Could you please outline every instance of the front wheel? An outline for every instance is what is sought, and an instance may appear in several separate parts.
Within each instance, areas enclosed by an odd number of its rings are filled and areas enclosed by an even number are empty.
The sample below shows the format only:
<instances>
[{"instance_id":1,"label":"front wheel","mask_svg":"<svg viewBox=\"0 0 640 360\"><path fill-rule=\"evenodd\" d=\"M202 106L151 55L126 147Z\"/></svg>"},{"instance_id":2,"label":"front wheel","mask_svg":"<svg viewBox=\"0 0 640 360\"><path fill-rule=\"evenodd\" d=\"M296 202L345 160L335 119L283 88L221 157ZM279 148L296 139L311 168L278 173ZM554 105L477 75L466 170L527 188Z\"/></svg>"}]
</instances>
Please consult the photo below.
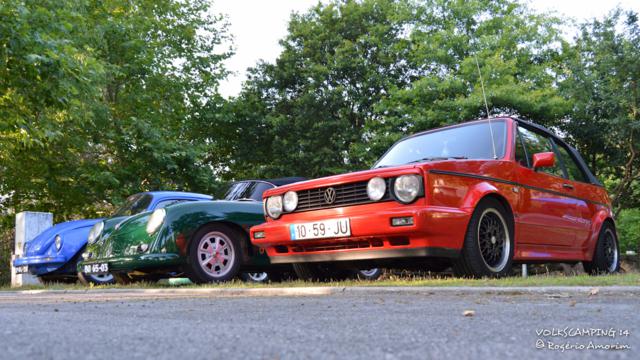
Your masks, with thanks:
<instances>
[{"instance_id":1,"label":"front wheel","mask_svg":"<svg viewBox=\"0 0 640 360\"><path fill-rule=\"evenodd\" d=\"M78 278L81 283L85 285L91 285L89 284L98 285L110 285L115 283L115 279L113 275L108 273L106 274L88 274L81 272L78 273Z\"/></svg>"},{"instance_id":2,"label":"front wheel","mask_svg":"<svg viewBox=\"0 0 640 360\"><path fill-rule=\"evenodd\" d=\"M583 264L585 271L593 275L604 274L609 274L618 272L620 267L618 242L614 227L609 222L603 224L598 239L592 260L589 262L583 262Z\"/></svg>"},{"instance_id":3,"label":"front wheel","mask_svg":"<svg viewBox=\"0 0 640 360\"><path fill-rule=\"evenodd\" d=\"M240 268L241 259L240 246L242 235L233 229L221 224L211 224L204 227L197 232L192 239L189 245L186 272L191 281L195 283L225 282L231 280L237 276Z\"/></svg>"},{"instance_id":4,"label":"front wheel","mask_svg":"<svg viewBox=\"0 0 640 360\"><path fill-rule=\"evenodd\" d=\"M514 247L513 230L510 225L509 215L500 202L490 197L481 201L474 211L469 223L460 257L454 261L453 267L454 273L458 276L479 278L484 277L502 277L509 274L512 266Z\"/></svg>"}]
</instances>

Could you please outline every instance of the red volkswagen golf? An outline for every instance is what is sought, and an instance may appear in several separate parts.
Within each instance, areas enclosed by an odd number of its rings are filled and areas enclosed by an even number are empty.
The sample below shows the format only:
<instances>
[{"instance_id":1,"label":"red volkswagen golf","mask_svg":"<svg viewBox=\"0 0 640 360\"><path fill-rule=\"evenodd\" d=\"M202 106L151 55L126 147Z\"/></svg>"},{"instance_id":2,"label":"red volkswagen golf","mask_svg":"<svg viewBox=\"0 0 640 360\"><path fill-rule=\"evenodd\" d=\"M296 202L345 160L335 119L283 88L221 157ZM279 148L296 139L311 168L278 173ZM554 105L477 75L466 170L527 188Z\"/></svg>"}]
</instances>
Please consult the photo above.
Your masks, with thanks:
<instances>
[{"instance_id":1,"label":"red volkswagen golf","mask_svg":"<svg viewBox=\"0 0 640 360\"><path fill-rule=\"evenodd\" d=\"M388 150L370 170L317 179L276 188L263 193L267 222L251 229L252 243L265 249L272 263L293 263L299 276L317 279L327 268L348 266L416 266L437 270L452 265L456 275L477 277L509 275L513 262L583 262L585 269L592 273L613 273L619 269L618 244L608 193L590 171L577 151L543 127L514 118L497 118L470 122L415 134L399 141Z\"/></svg>"}]
</instances>

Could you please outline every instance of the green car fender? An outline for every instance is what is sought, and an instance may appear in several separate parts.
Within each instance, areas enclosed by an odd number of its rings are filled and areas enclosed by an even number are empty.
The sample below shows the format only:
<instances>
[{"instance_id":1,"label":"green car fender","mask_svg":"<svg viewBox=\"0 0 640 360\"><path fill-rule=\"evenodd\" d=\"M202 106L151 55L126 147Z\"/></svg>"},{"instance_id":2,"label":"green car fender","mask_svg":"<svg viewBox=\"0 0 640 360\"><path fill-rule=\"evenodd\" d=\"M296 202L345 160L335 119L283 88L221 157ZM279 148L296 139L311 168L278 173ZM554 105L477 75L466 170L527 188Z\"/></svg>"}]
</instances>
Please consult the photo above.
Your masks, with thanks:
<instances>
[{"instance_id":1,"label":"green car fender","mask_svg":"<svg viewBox=\"0 0 640 360\"><path fill-rule=\"evenodd\" d=\"M150 252L173 252L185 257L190 242L198 230L206 225L214 223L224 224L235 229L245 235L245 241L241 241L243 257L245 263L253 260L261 263L260 258L268 259L265 254L261 254L251 245L248 235L249 228L264 222L262 202L248 201L206 201L204 202L184 203L171 206L165 209L166 213L162 226L157 230L158 234L154 241L149 244ZM144 225L146 233L146 221Z\"/></svg>"}]
</instances>

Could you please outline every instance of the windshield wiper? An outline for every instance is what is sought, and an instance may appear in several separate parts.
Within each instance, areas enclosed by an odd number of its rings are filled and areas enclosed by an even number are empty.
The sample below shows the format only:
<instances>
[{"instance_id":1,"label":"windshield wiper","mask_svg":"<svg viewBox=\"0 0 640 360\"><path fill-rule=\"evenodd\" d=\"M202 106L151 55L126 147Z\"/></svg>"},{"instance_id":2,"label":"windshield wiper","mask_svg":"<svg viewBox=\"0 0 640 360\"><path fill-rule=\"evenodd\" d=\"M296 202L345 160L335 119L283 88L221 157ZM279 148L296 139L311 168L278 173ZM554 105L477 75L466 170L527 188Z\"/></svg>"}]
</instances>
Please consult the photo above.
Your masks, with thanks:
<instances>
[{"instance_id":1,"label":"windshield wiper","mask_svg":"<svg viewBox=\"0 0 640 360\"><path fill-rule=\"evenodd\" d=\"M457 160L462 159L468 159L467 157L463 156L451 156L447 157L427 157L408 162L408 164L413 163L428 161L435 161L442 160L455 159Z\"/></svg>"}]
</instances>

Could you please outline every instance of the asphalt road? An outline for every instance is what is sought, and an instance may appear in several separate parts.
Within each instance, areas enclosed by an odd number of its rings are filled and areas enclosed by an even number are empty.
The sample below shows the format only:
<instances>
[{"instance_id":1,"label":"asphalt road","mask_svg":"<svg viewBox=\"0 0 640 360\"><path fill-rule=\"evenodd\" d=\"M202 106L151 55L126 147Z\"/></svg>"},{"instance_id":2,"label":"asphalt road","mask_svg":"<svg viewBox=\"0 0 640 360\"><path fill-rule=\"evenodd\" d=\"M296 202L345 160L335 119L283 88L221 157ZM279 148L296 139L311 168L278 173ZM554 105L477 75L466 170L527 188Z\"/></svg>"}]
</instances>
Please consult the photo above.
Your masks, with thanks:
<instances>
[{"instance_id":1,"label":"asphalt road","mask_svg":"<svg viewBox=\"0 0 640 360\"><path fill-rule=\"evenodd\" d=\"M226 290L222 292L181 290L133 291L102 291L51 293L26 293L0 292L0 359L368 359L520 359L541 358L583 359L588 358L637 359L640 348L640 287L614 290L602 289L593 295L588 289L551 289L531 292L525 289L460 289L456 290L426 289L328 289L292 290L288 293ZM624 348L619 350L596 350L589 347L606 344ZM567 344L584 349L548 349L550 343L556 345ZM464 311L474 311L473 316L464 316Z\"/></svg>"}]
</instances>

